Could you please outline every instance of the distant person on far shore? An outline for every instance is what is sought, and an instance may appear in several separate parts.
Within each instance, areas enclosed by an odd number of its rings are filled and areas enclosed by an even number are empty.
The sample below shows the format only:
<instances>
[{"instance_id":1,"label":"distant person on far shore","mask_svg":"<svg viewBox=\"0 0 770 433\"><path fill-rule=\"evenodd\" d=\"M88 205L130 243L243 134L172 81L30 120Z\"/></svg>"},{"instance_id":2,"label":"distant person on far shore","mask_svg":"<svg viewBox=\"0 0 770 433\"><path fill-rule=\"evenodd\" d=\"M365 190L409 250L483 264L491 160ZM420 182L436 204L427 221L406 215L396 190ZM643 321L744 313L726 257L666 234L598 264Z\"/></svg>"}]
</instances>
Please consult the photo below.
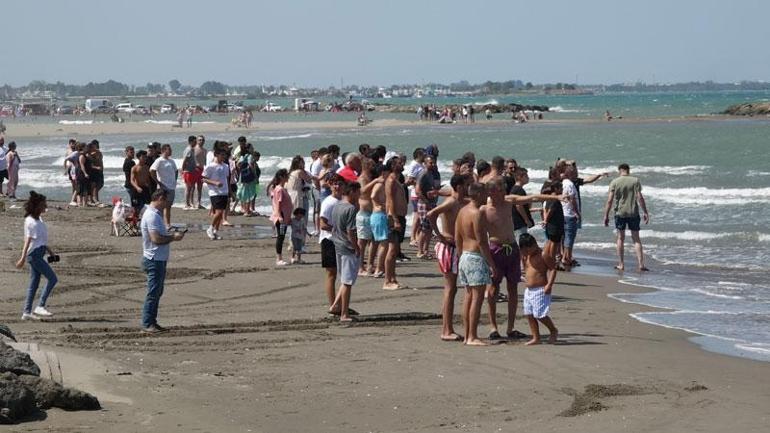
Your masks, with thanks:
<instances>
[{"instance_id":1,"label":"distant person on far shore","mask_svg":"<svg viewBox=\"0 0 770 433\"><path fill-rule=\"evenodd\" d=\"M142 331L151 334L167 331L157 323L157 318L159 302L164 290L167 263L170 255L170 242L182 240L185 232L169 232L161 214L163 208L168 206L165 189L160 188L152 194L151 202L143 216L140 224L141 228L143 249L142 262L142 268L147 276L147 291L142 312Z\"/></svg>"},{"instance_id":2,"label":"distant person on far shore","mask_svg":"<svg viewBox=\"0 0 770 433\"><path fill-rule=\"evenodd\" d=\"M649 216L644 198L642 194L642 187L638 178L630 175L630 168L628 164L623 163L618 166L619 176L610 183L608 196L604 211L604 225L608 227L610 207L614 210L614 221L617 234L617 251L619 262L614 269L624 271L624 244L626 226L630 230L637 257L638 271L650 271L645 267L643 249L639 234L641 217L638 210L641 206L644 223L649 225Z\"/></svg>"},{"instance_id":3,"label":"distant person on far shore","mask_svg":"<svg viewBox=\"0 0 770 433\"><path fill-rule=\"evenodd\" d=\"M607 111L606 109L604 116L604 117L606 121L610 121L614 118L613 117L608 109Z\"/></svg>"},{"instance_id":4,"label":"distant person on far shore","mask_svg":"<svg viewBox=\"0 0 770 433\"><path fill-rule=\"evenodd\" d=\"M525 345L531 345L540 344L540 335L538 321L543 323L549 330L549 343L556 343L558 336L558 330L549 316L551 301L551 295L557 272L556 265L552 257L538 247L536 239L528 234L522 234L519 238L519 244L521 251L526 281L526 287L523 299L523 312L529 322L532 338Z\"/></svg>"}]
</instances>

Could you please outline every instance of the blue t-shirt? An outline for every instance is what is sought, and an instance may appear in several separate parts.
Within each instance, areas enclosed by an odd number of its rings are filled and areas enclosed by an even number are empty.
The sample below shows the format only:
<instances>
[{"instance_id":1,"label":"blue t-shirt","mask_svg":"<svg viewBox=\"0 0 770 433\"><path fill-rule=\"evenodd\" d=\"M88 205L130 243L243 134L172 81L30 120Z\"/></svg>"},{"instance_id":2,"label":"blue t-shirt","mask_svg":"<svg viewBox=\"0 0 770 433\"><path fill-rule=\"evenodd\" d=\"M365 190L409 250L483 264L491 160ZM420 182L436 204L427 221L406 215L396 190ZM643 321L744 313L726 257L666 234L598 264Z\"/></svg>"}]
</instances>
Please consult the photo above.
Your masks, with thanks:
<instances>
[{"instance_id":1,"label":"blue t-shirt","mask_svg":"<svg viewBox=\"0 0 770 433\"><path fill-rule=\"evenodd\" d=\"M147 206L140 223L143 242L143 257L149 260L160 261L168 261L170 250L170 244L159 245L152 242L150 236L150 231L156 231L159 235L168 236L168 232L166 228L165 223L159 210L152 206Z\"/></svg>"}]
</instances>

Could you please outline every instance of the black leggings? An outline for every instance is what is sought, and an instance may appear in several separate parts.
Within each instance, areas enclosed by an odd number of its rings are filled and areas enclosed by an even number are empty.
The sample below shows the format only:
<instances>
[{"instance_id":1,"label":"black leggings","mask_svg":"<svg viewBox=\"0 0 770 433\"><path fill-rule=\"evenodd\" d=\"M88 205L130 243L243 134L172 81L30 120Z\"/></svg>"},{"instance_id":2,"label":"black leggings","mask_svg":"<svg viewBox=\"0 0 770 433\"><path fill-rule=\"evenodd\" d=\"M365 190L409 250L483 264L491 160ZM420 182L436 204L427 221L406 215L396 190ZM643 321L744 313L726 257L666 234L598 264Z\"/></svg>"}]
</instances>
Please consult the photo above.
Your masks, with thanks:
<instances>
[{"instance_id":1,"label":"black leggings","mask_svg":"<svg viewBox=\"0 0 770 433\"><path fill-rule=\"evenodd\" d=\"M285 238L287 227L286 225L283 225L278 221L275 222L276 234L277 234L275 250L278 255L281 255Z\"/></svg>"}]
</instances>

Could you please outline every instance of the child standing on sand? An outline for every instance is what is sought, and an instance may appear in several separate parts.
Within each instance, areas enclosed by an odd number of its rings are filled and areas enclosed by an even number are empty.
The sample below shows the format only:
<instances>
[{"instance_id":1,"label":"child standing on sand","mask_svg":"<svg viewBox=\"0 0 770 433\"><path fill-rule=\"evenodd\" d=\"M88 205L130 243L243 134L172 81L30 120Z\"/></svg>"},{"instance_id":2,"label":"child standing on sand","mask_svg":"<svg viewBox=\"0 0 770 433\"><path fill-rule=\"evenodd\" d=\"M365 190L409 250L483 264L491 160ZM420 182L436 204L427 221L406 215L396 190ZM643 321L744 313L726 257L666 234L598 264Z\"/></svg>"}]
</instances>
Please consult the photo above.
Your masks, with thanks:
<instances>
[{"instance_id":1,"label":"child standing on sand","mask_svg":"<svg viewBox=\"0 0 770 433\"><path fill-rule=\"evenodd\" d=\"M293 217L291 221L291 227L292 231L291 236L291 241L293 252L291 262L293 264L305 264L301 257L304 246L307 233L307 229L306 227L307 223L305 219L306 211L304 208L299 207L294 209L293 213Z\"/></svg>"},{"instance_id":2,"label":"child standing on sand","mask_svg":"<svg viewBox=\"0 0 770 433\"><path fill-rule=\"evenodd\" d=\"M556 343L558 335L558 331L548 314L550 309L552 288L555 281L557 271L555 261L550 255L540 249L535 238L528 234L522 234L519 238L519 245L526 277L526 288L523 299L523 311L529 322L532 338L526 345L540 344L540 337L538 321L542 322L550 331L549 343Z\"/></svg>"}]
</instances>

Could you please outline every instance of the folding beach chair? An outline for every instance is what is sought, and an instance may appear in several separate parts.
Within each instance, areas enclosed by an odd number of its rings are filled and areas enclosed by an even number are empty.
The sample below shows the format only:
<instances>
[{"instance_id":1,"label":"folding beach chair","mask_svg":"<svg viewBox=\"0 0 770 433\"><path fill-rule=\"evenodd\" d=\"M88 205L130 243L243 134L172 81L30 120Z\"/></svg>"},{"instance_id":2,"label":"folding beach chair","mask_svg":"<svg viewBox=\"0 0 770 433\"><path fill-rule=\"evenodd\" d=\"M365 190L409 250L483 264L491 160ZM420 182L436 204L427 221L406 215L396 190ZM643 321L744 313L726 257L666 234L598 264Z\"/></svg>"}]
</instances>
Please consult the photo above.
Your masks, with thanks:
<instances>
[{"instance_id":1,"label":"folding beach chair","mask_svg":"<svg viewBox=\"0 0 770 433\"><path fill-rule=\"evenodd\" d=\"M112 219L112 234L119 237L124 236L140 236L139 222L134 210L131 206L124 203L120 197L114 196L112 199L113 206Z\"/></svg>"}]
</instances>

